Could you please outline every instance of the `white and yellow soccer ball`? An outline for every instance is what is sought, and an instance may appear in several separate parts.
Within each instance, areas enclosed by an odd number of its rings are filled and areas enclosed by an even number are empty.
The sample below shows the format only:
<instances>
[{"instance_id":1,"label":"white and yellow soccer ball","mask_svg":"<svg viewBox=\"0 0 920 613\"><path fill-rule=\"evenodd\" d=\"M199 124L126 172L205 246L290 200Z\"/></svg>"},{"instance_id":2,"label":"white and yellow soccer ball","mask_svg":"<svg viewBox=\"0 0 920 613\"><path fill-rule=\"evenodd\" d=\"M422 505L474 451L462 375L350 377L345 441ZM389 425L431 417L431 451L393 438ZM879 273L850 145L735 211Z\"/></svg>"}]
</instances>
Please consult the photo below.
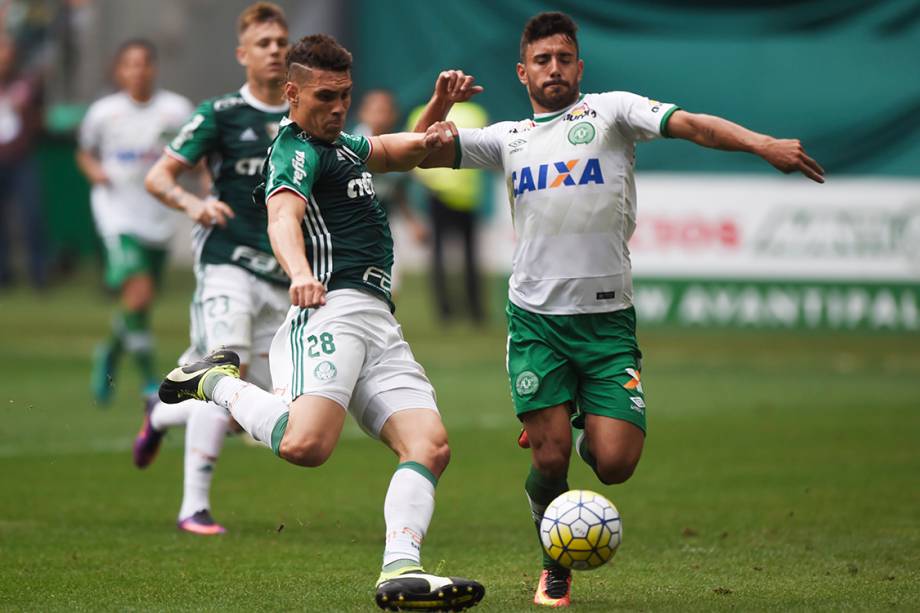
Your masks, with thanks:
<instances>
[{"instance_id":1,"label":"white and yellow soccer ball","mask_svg":"<svg viewBox=\"0 0 920 613\"><path fill-rule=\"evenodd\" d=\"M546 509L540 527L540 535L543 546L548 555L564 567L576 570L590 570L600 567L611 559L619 546L622 538L622 524L616 507L604 496L588 490L570 490L555 498Z\"/></svg>"}]
</instances>

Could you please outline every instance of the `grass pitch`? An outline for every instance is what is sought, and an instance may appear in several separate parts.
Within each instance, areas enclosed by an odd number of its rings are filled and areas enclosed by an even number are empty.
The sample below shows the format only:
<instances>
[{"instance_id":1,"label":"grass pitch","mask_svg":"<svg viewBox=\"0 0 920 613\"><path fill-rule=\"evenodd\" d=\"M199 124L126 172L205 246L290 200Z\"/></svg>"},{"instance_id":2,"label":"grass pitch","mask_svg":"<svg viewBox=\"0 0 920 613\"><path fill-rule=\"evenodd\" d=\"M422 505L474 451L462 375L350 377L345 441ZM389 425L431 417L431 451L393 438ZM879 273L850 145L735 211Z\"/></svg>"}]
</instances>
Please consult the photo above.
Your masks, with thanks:
<instances>
[{"instance_id":1,"label":"grass pitch","mask_svg":"<svg viewBox=\"0 0 920 613\"><path fill-rule=\"evenodd\" d=\"M617 503L624 521L624 543L610 565L575 577L573 596L576 611L651 610L918 610L920 595L920 337L784 332L725 332L641 329L639 338L645 354L643 380L649 407L650 434L640 468L629 484L603 488L576 457L570 486L599 490ZM0 607L5 610L290 610L331 611L370 610L383 539L382 500L395 460L388 451L350 425L328 465L300 470L236 439L228 441L217 469L212 497L214 515L230 529L226 536L206 538L177 533L174 524L181 494L182 430L171 432L159 458L146 472L131 465L130 444L141 417L133 365L124 363L113 408L94 408L88 393L89 356L94 343L106 333L111 308L88 276L43 295L19 293L0 295ZM528 611L539 567L539 553L522 489L529 455L515 446L518 424L512 413L503 366L504 337L500 307L488 328L438 327L431 319L423 281L408 279L398 301L406 336L434 382L453 448L452 463L438 487L437 510L423 552L429 570L478 577L488 589L479 611ZM163 372L186 345L190 274L174 272L154 317Z\"/></svg>"}]
</instances>

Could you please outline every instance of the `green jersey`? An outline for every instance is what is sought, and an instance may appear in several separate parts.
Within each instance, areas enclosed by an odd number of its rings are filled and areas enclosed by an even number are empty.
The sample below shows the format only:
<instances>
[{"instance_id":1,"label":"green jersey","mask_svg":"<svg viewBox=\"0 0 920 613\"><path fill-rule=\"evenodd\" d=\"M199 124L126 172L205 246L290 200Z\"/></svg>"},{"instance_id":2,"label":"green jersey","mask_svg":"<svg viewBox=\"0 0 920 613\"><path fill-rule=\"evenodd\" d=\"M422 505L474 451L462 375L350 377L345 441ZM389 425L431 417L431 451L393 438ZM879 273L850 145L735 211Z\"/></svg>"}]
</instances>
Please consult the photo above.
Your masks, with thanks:
<instances>
[{"instance_id":1,"label":"green jersey","mask_svg":"<svg viewBox=\"0 0 920 613\"><path fill-rule=\"evenodd\" d=\"M196 227L194 242L197 264L232 264L242 267L260 277L279 284L287 284L289 280L273 256L267 233L267 209L253 204L252 193L261 180L260 171L268 148L277 133L280 120L286 115L287 105L271 107L255 99L245 84L239 91L210 99L202 103L174 140L167 146L167 154L192 167L205 156L212 176L214 195L231 207L235 215L223 228L216 226L208 229Z\"/></svg>"},{"instance_id":2,"label":"green jersey","mask_svg":"<svg viewBox=\"0 0 920 613\"><path fill-rule=\"evenodd\" d=\"M392 310L391 291L391 270L393 262L393 243L385 211L375 196L372 177L366 166L372 147L368 138L343 133L332 143L324 142L305 133L298 125L285 118L269 151L264 169L265 181L255 192L255 201L263 203L273 194L281 190L290 190L305 201L306 209L301 225L305 242L307 259L316 278L330 290L350 288L368 291L384 298Z\"/></svg>"}]
</instances>

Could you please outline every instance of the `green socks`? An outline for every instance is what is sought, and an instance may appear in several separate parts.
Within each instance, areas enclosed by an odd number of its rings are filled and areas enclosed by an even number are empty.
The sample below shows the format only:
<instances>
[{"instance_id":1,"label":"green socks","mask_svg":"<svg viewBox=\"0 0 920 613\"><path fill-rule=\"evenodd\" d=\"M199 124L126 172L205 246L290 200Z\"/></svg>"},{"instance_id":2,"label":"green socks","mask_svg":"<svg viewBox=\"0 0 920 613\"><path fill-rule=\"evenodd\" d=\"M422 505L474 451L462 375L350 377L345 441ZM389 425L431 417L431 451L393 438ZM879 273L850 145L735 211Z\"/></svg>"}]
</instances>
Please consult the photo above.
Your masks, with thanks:
<instances>
[{"instance_id":1,"label":"green socks","mask_svg":"<svg viewBox=\"0 0 920 613\"><path fill-rule=\"evenodd\" d=\"M532 465L524 486L527 494L539 541L540 526L545 509L555 498L569 489L566 477L553 478L542 475ZM544 569L557 568L558 564L544 551L541 540L541 550L543 557L543 565Z\"/></svg>"},{"instance_id":2,"label":"green socks","mask_svg":"<svg viewBox=\"0 0 920 613\"><path fill-rule=\"evenodd\" d=\"M155 374L153 352L153 341L149 323L149 312L145 309L138 311L122 311L120 325L116 323L116 334L120 334L120 339L125 349L132 354L145 386L145 392L157 387L158 379Z\"/></svg>"}]
</instances>

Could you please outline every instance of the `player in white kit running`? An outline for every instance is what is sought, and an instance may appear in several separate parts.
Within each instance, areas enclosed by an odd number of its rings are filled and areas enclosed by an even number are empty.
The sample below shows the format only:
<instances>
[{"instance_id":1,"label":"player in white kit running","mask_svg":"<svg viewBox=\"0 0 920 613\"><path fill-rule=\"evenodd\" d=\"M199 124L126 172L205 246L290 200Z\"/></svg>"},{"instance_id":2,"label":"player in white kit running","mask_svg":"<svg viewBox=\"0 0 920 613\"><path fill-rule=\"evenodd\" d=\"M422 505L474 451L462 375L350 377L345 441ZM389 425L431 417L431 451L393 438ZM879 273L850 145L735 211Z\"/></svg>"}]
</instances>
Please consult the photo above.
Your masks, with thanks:
<instances>
[{"instance_id":1,"label":"player in white kit running","mask_svg":"<svg viewBox=\"0 0 920 613\"><path fill-rule=\"evenodd\" d=\"M574 446L604 484L622 483L632 475L644 447L646 405L640 378L641 356L636 339L629 243L636 221L635 144L665 136L685 139L706 147L754 153L785 173L798 172L822 184L823 168L806 155L798 140L778 140L717 117L689 113L676 106L627 92L581 93L579 87L584 67L579 55L575 23L563 13L542 13L529 20L523 31L517 75L529 94L534 114L530 119L497 123L482 129L458 131L459 146L435 151L421 167L487 168L503 171L507 179L517 241L509 286L507 367L516 411L524 426L519 443L532 449L532 466L525 487L538 530L546 505L568 489L567 472L573 443L570 424L582 430ZM571 574L544 554L544 567L534 599L535 604L557 607L570 605ZM451 103L433 99L415 130L420 131L447 116Z\"/></svg>"},{"instance_id":2,"label":"player in white kit running","mask_svg":"<svg viewBox=\"0 0 920 613\"><path fill-rule=\"evenodd\" d=\"M87 111L79 132L78 165L92 185L91 201L94 220L105 249L107 285L120 293L120 307L113 319L111 336L96 348L91 388L97 402L101 406L110 402L117 363L124 352L132 354L140 371L145 397L155 393L158 383L153 364L153 342L150 330L149 312L167 255L167 245L173 234L176 214L166 209L144 189L144 177L168 141L178 132L193 108L188 99L169 91L156 89L156 51L152 44L144 40L131 40L122 44L116 55L114 75L119 91L95 101Z\"/></svg>"}]
</instances>

